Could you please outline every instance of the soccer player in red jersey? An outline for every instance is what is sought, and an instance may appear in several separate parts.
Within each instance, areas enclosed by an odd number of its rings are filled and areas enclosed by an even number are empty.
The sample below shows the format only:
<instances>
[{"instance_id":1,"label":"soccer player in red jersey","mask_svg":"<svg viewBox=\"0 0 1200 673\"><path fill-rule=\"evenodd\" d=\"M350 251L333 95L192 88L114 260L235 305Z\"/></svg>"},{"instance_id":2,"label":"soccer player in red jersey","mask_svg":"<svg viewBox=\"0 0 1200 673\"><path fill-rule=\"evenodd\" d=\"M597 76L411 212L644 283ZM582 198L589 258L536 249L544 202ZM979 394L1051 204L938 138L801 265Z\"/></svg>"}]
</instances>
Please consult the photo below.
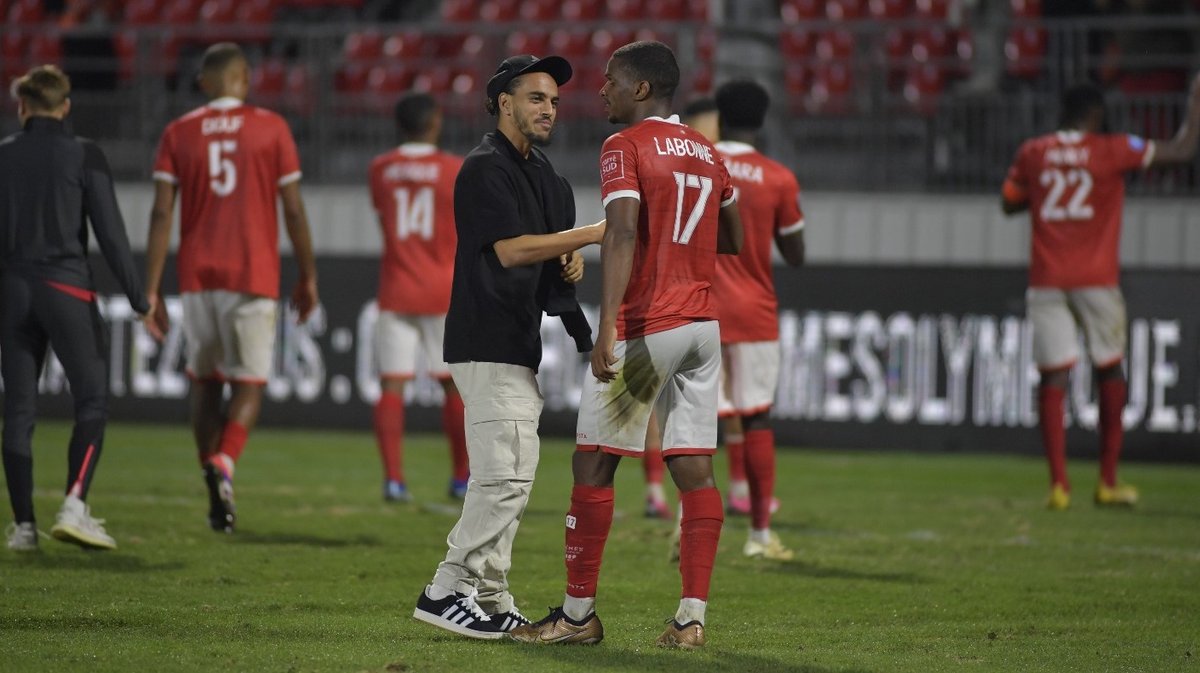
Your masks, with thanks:
<instances>
[{"instance_id":1,"label":"soccer player in red jersey","mask_svg":"<svg viewBox=\"0 0 1200 673\"><path fill-rule=\"evenodd\" d=\"M1105 118L1104 93L1090 83L1074 87L1065 92L1059 131L1028 140L1020 147L1003 186L1002 207L1007 215L1029 210L1033 227L1027 310L1033 329L1033 355L1040 372L1039 413L1042 439L1050 468L1051 486L1048 508L1058 510L1068 508L1070 488L1065 465L1064 403L1070 371L1079 357L1078 330L1083 332L1099 393L1100 479L1093 498L1098 505L1134 505L1139 495L1135 487L1117 484L1117 466L1123 438L1122 414L1127 394L1122 364L1127 337L1125 304L1118 283L1118 252L1126 173L1154 166L1190 161L1195 155L1200 134L1200 75L1192 83L1185 121L1170 141L1148 141L1133 135L1103 133Z\"/></svg>"},{"instance_id":2,"label":"soccer player in red jersey","mask_svg":"<svg viewBox=\"0 0 1200 673\"><path fill-rule=\"evenodd\" d=\"M631 125L607 139L601 151L601 189L608 225L602 246L602 293L598 336L591 360L591 376L585 376L573 464L574 486L566 522L567 589L564 604L537 623L516 628L509 634L523 642L597 643L603 638L603 628L594 608L603 550L613 519L613 480L621 456L641 456L652 408L661 424L663 454L682 499L681 573L683 586L680 607L657 643L662 647L703 647L706 603L723 515L722 501L713 481L712 460L717 438L716 398L720 358L720 336L710 289L717 253L738 253L743 237L732 184L719 154L709 141L669 113L679 78L679 69L670 47L658 42L634 42L613 52L601 93L611 122Z\"/></svg>"},{"instance_id":3,"label":"soccer player in red jersey","mask_svg":"<svg viewBox=\"0 0 1200 673\"><path fill-rule=\"evenodd\" d=\"M413 378L419 353L425 353L429 374L440 381L444 391L443 428L450 442L453 470L448 493L459 500L465 494L469 474L464 421L464 406L442 355L446 313L449 306L457 238L453 210L454 184L463 158L437 149L442 125L442 111L429 94L408 94L397 103L395 114L402 145L373 159L369 170L370 190L383 235L384 250L381 262L378 297L379 315L375 337L382 391L374 411L374 428L385 473L383 496L387 501L409 501L402 465L402 441L405 417L403 394L406 383Z\"/></svg>"},{"instance_id":4,"label":"soccer player in red jersey","mask_svg":"<svg viewBox=\"0 0 1200 673\"><path fill-rule=\"evenodd\" d=\"M716 144L735 185L745 232L745 245L740 255L718 257L712 293L721 326L722 356L722 382L718 413L739 428L745 443L745 470L749 483L751 530L743 549L745 556L789 560L794 556L770 529L775 478L775 442L769 419L777 383L780 360L778 305L773 279L772 246L776 244L788 265L799 266L804 260L804 217L799 204L799 185L791 170L761 154L754 146L770 103L767 90L752 80L735 80L721 86L716 93L721 140Z\"/></svg>"},{"instance_id":5,"label":"soccer player in red jersey","mask_svg":"<svg viewBox=\"0 0 1200 673\"><path fill-rule=\"evenodd\" d=\"M154 168L155 192L147 250L147 292L150 302L149 323L152 335L161 339L170 325L161 294L161 282L170 239L176 195L181 195L180 238L177 261L191 390L191 417L194 435L210 499L209 524L215 531L234 531L233 468L260 413L263 388L270 373L275 336L280 264L276 200L282 200L286 228L300 272L291 300L302 322L318 304L317 278L306 214L299 191L300 167L295 144L286 121L274 112L244 104L249 82L248 64L239 46L221 42L205 50L199 82L210 102L170 123L162 135ZM223 403L226 383L233 389L227 406Z\"/></svg>"}]
</instances>

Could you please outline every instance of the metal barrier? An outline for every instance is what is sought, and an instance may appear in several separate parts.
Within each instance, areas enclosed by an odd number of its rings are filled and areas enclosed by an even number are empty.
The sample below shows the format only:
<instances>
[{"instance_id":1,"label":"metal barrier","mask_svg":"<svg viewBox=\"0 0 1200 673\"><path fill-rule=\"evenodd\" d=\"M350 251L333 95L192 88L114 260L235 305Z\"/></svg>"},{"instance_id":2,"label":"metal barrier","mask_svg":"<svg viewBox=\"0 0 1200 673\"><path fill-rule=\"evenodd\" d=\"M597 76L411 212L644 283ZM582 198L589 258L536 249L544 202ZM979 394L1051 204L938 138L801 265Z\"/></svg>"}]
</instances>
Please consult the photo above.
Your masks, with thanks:
<instances>
[{"instance_id":1,"label":"metal barrier","mask_svg":"<svg viewBox=\"0 0 1200 673\"><path fill-rule=\"evenodd\" d=\"M299 144L307 180L328 183L361 183L370 158L395 143L390 107L402 91L415 87L438 91L448 112L445 146L460 152L468 151L493 124L482 110L484 82L497 62L512 50L568 51L580 74L563 92L559 131L550 153L558 168L579 184L596 183L595 151L613 128L602 118L598 92L606 53L630 38L659 37L675 46L685 73L678 100L681 104L723 78L748 73L770 83L778 101L767 133L770 150L792 164L806 189L994 193L1021 140L1054 129L1061 86L1086 76L1106 78L1117 87L1110 99L1111 127L1159 139L1171 135L1181 119L1187 91L1175 82L1200 64L1191 36L1200 34L1200 15L1130 19L1024 23L979 18L961 25L865 21L730 26L695 23L650 24L631 27L606 23L533 25L521 24L272 25L268 35L259 27L152 26L126 29L82 28L60 37L58 59L75 79L73 118L76 131L101 141L120 179L147 180L157 138L168 121L203 102L193 80L201 47L222 38L245 43L256 69L251 101L282 112L288 119ZM1131 194L1200 195L1200 179L1194 166L1135 177ZM5 26L4 40L26 40L29 60L38 58L38 43L55 29L49 27ZM366 33L394 40L389 50L356 63L350 43ZM16 130L11 100L3 101L0 132ZM10 78L24 67L10 58L0 69ZM405 50L406 37L425 45L420 51ZM1155 35L1184 35L1186 39L1156 40ZM827 79L848 75L851 86ZM1145 91L1147 83L1175 90Z\"/></svg>"}]
</instances>

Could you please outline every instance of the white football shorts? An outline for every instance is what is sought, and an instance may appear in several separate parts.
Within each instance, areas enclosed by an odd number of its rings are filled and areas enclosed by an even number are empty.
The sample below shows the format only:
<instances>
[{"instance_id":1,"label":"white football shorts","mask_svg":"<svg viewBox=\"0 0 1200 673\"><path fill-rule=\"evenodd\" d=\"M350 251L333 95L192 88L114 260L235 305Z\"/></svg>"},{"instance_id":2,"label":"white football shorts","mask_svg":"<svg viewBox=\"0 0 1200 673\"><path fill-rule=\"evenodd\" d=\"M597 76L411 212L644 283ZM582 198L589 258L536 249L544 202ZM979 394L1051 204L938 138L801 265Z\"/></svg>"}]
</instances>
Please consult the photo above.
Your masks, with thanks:
<instances>
[{"instance_id":1,"label":"white football shorts","mask_svg":"<svg viewBox=\"0 0 1200 673\"><path fill-rule=\"evenodd\" d=\"M1072 366L1079 358L1079 332L1082 331L1090 360L1094 366L1102 368L1119 363L1124 356L1127 340L1127 324L1125 303L1119 287L1088 287L1066 290L1051 288L1029 288L1026 293L1027 313L1033 328L1033 358L1040 370L1051 371Z\"/></svg>"},{"instance_id":2,"label":"white football shorts","mask_svg":"<svg viewBox=\"0 0 1200 673\"><path fill-rule=\"evenodd\" d=\"M380 311L376 325L375 344L381 379L410 379L415 375L418 355L423 352L426 359L427 371L434 378L445 379L450 377L450 371L443 357L443 345L446 315L410 315L387 311Z\"/></svg>"},{"instance_id":3,"label":"white football shorts","mask_svg":"<svg viewBox=\"0 0 1200 673\"><path fill-rule=\"evenodd\" d=\"M278 302L271 298L226 290L206 290L181 294L188 375L199 380L215 379L244 383L266 383L270 375L276 334Z\"/></svg>"},{"instance_id":4,"label":"white football shorts","mask_svg":"<svg viewBox=\"0 0 1200 673\"><path fill-rule=\"evenodd\" d=\"M779 341L727 343L722 348L722 365L718 399L718 411L720 417L750 416L769 411L773 403L778 381L781 356Z\"/></svg>"}]
</instances>

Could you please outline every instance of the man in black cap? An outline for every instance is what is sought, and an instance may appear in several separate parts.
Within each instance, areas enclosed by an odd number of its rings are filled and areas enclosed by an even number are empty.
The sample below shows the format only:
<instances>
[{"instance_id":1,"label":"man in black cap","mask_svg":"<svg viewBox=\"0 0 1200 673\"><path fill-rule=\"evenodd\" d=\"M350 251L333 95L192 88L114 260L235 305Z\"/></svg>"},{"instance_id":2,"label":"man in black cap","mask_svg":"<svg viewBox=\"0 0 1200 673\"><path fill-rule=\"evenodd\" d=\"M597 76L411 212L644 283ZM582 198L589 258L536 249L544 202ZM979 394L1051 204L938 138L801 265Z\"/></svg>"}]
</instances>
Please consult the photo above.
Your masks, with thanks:
<instances>
[{"instance_id":1,"label":"man in black cap","mask_svg":"<svg viewBox=\"0 0 1200 673\"><path fill-rule=\"evenodd\" d=\"M520 614L507 587L512 543L529 496L539 456L538 424L543 402L535 376L541 357L540 329L543 313L560 316L581 353L591 349L591 331L575 299L574 285L583 275L580 247L601 242L604 222L574 229L575 213L573 191L536 146L548 144L558 110L558 87L571 79L572 67L562 57L521 55L503 60L487 87L487 111L498 118L497 127L466 158L456 180L454 206L458 239L450 306L446 321L444 357L464 401L467 443L471 474L460 519L448 536L448 553L418 601L413 617L473 639L497 639L528 620Z\"/></svg>"}]
</instances>

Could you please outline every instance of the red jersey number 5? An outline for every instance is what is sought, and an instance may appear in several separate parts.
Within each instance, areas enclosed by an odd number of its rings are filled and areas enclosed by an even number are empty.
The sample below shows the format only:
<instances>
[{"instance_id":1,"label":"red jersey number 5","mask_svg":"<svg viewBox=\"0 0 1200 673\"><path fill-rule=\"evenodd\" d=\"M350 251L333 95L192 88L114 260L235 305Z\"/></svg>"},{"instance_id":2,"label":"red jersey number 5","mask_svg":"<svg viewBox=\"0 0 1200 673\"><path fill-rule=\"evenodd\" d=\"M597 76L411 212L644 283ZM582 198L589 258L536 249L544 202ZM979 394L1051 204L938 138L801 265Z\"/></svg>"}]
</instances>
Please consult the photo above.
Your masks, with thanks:
<instances>
[{"instance_id":1,"label":"red jersey number 5","mask_svg":"<svg viewBox=\"0 0 1200 673\"><path fill-rule=\"evenodd\" d=\"M236 167L229 155L236 151L237 144L235 140L213 140L208 145L209 159L210 186L216 195L222 197L228 196L237 188L237 174Z\"/></svg>"}]
</instances>

